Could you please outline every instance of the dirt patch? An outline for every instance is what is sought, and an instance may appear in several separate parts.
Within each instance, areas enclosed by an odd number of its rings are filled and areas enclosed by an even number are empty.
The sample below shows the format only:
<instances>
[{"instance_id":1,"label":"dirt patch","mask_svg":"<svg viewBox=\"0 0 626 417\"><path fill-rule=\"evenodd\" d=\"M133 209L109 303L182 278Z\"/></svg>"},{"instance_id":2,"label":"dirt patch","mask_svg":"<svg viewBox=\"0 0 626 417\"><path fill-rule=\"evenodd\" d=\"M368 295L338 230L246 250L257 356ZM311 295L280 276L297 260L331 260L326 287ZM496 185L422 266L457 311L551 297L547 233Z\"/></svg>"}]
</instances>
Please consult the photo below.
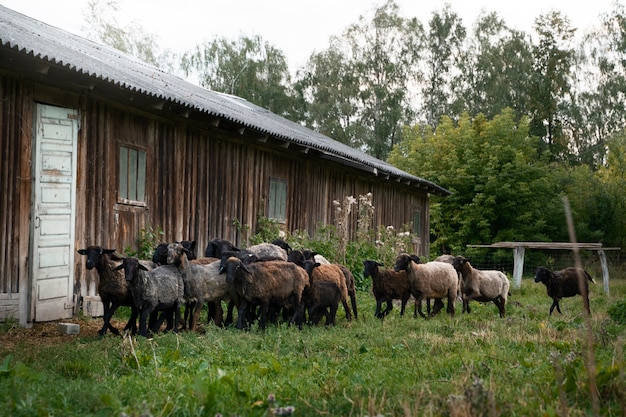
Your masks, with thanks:
<instances>
[{"instance_id":1,"label":"dirt patch","mask_svg":"<svg viewBox=\"0 0 626 417\"><path fill-rule=\"evenodd\" d=\"M37 346L56 345L66 343L77 338L92 337L96 338L99 337L98 332L101 328L103 323L101 318L85 319L74 318L56 321L39 323L34 323L32 328L22 328L16 322L13 326L7 323L0 324L0 351L11 351L21 344L31 346ZM80 332L76 335L67 335L58 331L57 324L61 322L66 323L74 323L80 325ZM112 318L111 323L119 329L123 329L126 323Z\"/></svg>"}]
</instances>

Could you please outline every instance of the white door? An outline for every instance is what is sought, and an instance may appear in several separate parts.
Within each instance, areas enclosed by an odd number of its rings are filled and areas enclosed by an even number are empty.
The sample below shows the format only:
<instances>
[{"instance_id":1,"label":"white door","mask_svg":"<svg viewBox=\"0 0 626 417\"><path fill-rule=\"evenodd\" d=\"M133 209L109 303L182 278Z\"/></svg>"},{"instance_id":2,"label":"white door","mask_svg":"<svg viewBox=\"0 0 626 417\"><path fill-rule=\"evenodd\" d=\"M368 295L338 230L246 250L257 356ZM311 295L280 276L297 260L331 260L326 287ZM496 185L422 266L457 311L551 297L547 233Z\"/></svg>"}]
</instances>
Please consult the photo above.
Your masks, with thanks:
<instances>
[{"instance_id":1,"label":"white door","mask_svg":"<svg viewBox=\"0 0 626 417\"><path fill-rule=\"evenodd\" d=\"M34 130L35 141L33 155L33 209L31 220L31 271L33 303L33 321L47 321L71 317L73 313L74 259L75 202L76 189L78 114L76 110L38 104L35 111Z\"/></svg>"}]
</instances>

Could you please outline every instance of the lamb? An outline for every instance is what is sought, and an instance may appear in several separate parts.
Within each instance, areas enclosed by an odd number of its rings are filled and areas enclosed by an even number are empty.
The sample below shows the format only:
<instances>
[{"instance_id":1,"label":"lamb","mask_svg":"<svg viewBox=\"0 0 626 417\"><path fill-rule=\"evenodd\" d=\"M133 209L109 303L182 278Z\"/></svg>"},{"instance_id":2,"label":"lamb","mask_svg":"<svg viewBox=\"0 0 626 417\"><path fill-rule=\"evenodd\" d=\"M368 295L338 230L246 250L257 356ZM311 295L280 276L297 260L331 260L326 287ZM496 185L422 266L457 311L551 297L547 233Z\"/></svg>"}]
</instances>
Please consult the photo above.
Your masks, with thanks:
<instances>
[{"instance_id":1,"label":"lamb","mask_svg":"<svg viewBox=\"0 0 626 417\"><path fill-rule=\"evenodd\" d=\"M407 274L411 287L411 292L418 302L419 308L419 313L423 318L424 315L421 310L421 301L425 298L432 298L436 300L432 311L429 316L431 317L439 313L444 303L440 300L445 297L448 301L447 312L454 317L454 302L457 295L458 287L458 274L452 265L442 262L429 262L425 264L419 264L414 261L408 253L401 253L396 259L393 269L397 272L404 270Z\"/></svg>"},{"instance_id":2,"label":"lamb","mask_svg":"<svg viewBox=\"0 0 626 417\"><path fill-rule=\"evenodd\" d=\"M134 304L130 288L123 275L114 270L117 265L110 257L115 253L115 249L105 249L99 246L89 246L85 249L79 249L77 253L87 256L86 267L89 270L95 268L98 273L99 279L97 287L97 291L102 301L104 309L103 322L103 327L98 331L99 335L105 335L107 328L116 335L120 334L119 330L110 323L111 318L119 306L131 306L131 317L123 330L130 330L133 334L137 332L137 327L136 323L138 312Z\"/></svg>"},{"instance_id":3,"label":"lamb","mask_svg":"<svg viewBox=\"0 0 626 417\"><path fill-rule=\"evenodd\" d=\"M160 243L155 249L152 259L152 262L156 265L167 265L167 259L168 249L169 243ZM194 239L194 241L182 241L180 242L187 251L188 260L194 260L197 258L196 251L197 247L197 243Z\"/></svg>"},{"instance_id":4,"label":"lamb","mask_svg":"<svg viewBox=\"0 0 626 417\"><path fill-rule=\"evenodd\" d=\"M589 293L588 282L596 283L588 272L580 268L568 268L558 271L552 271L544 267L538 267L535 274L535 282L542 282L546 287L548 296L552 298L553 302L549 311L550 316L555 308L562 314L559 304L561 298L570 297L580 294L583 298L583 304L588 314L591 315L588 294Z\"/></svg>"},{"instance_id":5,"label":"lamb","mask_svg":"<svg viewBox=\"0 0 626 417\"><path fill-rule=\"evenodd\" d=\"M173 243L168 246L167 262L171 265L176 265L182 277L184 286L184 297L189 307L189 312L185 311L185 323L182 328L186 328L187 319L189 316L189 329L193 331L195 328L204 303L215 304L214 312L213 317L217 325L221 325L221 318L222 316L221 305L222 300L226 301L235 300L236 294L226 282L226 277L220 273L220 259L208 265L200 265L190 262L187 257L188 250L181 243ZM209 313L211 316L211 308Z\"/></svg>"},{"instance_id":6,"label":"lamb","mask_svg":"<svg viewBox=\"0 0 626 417\"><path fill-rule=\"evenodd\" d=\"M500 317L504 319L507 299L509 293L510 283L505 274L500 271L494 270L479 270L474 268L470 263L468 259L458 255L453 261L452 265L462 276L462 286L461 291L463 303L463 307L462 312L471 313L469 302L472 300L483 302L488 302L492 301L498 308Z\"/></svg>"},{"instance_id":7,"label":"lamb","mask_svg":"<svg viewBox=\"0 0 626 417\"><path fill-rule=\"evenodd\" d=\"M326 318L325 325L335 325L336 315L341 297L341 291L336 282L325 281L314 278L313 270L321 265L311 260L306 260L304 263L304 268L309 277L309 287L305 288L303 295L303 302L308 313L309 320L309 324L317 324L322 316L318 313L322 311ZM330 311L325 311L327 307Z\"/></svg>"},{"instance_id":8,"label":"lamb","mask_svg":"<svg viewBox=\"0 0 626 417\"><path fill-rule=\"evenodd\" d=\"M180 306L184 301L184 286L181 274L175 266L164 265L148 271L136 258L124 258L116 270L124 270L125 279L129 283L135 307L140 310L139 329L139 335L148 337L147 319L154 313L162 311L166 314L173 314L174 320L170 322L166 330L173 329L174 333L178 331L176 323L180 320ZM150 331L156 331L160 323L154 326L150 326Z\"/></svg>"},{"instance_id":9,"label":"lamb","mask_svg":"<svg viewBox=\"0 0 626 417\"><path fill-rule=\"evenodd\" d=\"M303 318L302 293L309 284L309 279L305 270L293 263L285 261L274 260L262 262L256 262L246 265L237 257L230 257L226 262L226 280L229 285L233 285L240 298L237 327L242 330L245 326L245 317L249 305L259 305L261 309L261 316L260 327L265 330L267 320L268 308L270 304L289 305L293 307L294 313L290 321L301 327Z\"/></svg>"},{"instance_id":10,"label":"lamb","mask_svg":"<svg viewBox=\"0 0 626 417\"><path fill-rule=\"evenodd\" d=\"M205 250L205 257L221 258L223 252L228 251L239 251L239 249L233 245L230 241L224 239L216 238L210 241Z\"/></svg>"},{"instance_id":11,"label":"lamb","mask_svg":"<svg viewBox=\"0 0 626 417\"><path fill-rule=\"evenodd\" d=\"M373 260L363 260L364 268L364 277L371 277L373 283L372 290L377 303L375 313L376 318L383 318L390 313L393 307L393 299L401 299L401 307L400 316L404 315L406 305L411 295L411 286L406 271L401 271L397 272L392 269L379 269L383 265ZM386 309L381 312L382 302L386 302ZM414 317L417 317L417 308L415 308Z\"/></svg>"}]
</instances>

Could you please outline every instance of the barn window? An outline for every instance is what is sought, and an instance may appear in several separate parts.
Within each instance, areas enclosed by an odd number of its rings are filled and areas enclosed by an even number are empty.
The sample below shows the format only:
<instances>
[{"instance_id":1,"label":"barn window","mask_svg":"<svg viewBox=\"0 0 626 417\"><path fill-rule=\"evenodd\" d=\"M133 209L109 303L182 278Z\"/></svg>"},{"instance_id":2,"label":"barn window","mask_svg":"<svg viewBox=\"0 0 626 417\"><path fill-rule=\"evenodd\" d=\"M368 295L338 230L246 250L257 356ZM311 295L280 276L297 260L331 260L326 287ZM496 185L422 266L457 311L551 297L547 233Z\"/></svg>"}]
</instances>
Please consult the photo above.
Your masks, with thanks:
<instances>
[{"instance_id":1,"label":"barn window","mask_svg":"<svg viewBox=\"0 0 626 417\"><path fill-rule=\"evenodd\" d=\"M268 209L268 218L280 222L285 222L286 220L287 185L287 181L285 179L273 178L270 178L269 200Z\"/></svg>"},{"instance_id":2,"label":"barn window","mask_svg":"<svg viewBox=\"0 0 626 417\"><path fill-rule=\"evenodd\" d=\"M413 212L413 219L412 230L413 234L420 238L421 234L421 210L416 208Z\"/></svg>"},{"instance_id":3,"label":"barn window","mask_svg":"<svg viewBox=\"0 0 626 417\"><path fill-rule=\"evenodd\" d=\"M146 151L121 146L119 152L119 183L118 198L121 202L130 204L137 203L141 203L145 202L146 159Z\"/></svg>"}]
</instances>

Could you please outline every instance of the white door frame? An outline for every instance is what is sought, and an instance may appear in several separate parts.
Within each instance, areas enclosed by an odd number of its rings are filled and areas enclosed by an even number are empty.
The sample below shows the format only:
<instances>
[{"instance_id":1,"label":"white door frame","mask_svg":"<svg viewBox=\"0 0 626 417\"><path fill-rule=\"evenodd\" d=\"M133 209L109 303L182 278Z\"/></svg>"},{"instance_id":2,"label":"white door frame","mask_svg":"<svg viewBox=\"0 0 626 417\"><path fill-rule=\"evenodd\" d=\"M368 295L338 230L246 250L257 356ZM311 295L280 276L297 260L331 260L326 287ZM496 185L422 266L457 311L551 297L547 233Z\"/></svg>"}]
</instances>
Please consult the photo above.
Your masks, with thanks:
<instances>
[{"instance_id":1,"label":"white door frame","mask_svg":"<svg viewBox=\"0 0 626 417\"><path fill-rule=\"evenodd\" d=\"M30 266L31 293L30 302L31 306L29 322L54 320L72 317L74 310L74 268L76 201L77 149L78 135L78 110L70 109L36 103L34 108L33 131L33 179L32 192Z\"/></svg>"}]
</instances>

